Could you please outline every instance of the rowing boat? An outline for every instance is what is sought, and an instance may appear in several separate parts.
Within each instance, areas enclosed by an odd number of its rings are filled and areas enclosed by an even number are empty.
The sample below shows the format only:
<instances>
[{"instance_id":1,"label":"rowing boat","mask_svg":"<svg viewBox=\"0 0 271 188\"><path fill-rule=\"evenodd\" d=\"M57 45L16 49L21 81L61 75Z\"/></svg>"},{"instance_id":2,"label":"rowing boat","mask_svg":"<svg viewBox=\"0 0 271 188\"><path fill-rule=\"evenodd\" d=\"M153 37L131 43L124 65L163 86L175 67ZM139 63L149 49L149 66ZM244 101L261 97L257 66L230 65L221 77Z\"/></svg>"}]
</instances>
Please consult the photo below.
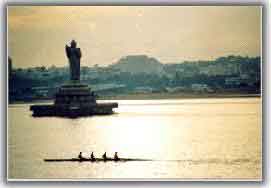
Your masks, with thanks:
<instances>
[{"instance_id":1,"label":"rowing boat","mask_svg":"<svg viewBox=\"0 0 271 188\"><path fill-rule=\"evenodd\" d=\"M111 158L105 158L107 159L99 158L92 159L88 158L68 158L66 159L44 159L45 162L111 162L109 161L114 162L120 162L137 161L151 161L150 159L146 159L132 158L120 158L116 160L117 159Z\"/></svg>"}]
</instances>

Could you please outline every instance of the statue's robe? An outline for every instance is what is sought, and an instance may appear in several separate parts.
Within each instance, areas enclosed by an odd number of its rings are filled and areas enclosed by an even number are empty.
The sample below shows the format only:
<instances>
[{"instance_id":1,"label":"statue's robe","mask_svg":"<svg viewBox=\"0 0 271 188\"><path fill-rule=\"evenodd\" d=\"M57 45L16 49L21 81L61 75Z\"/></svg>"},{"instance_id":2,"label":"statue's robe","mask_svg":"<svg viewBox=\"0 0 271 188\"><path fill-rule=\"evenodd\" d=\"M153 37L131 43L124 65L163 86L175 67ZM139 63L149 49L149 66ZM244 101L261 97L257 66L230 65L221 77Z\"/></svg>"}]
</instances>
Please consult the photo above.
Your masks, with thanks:
<instances>
[{"instance_id":1,"label":"statue's robe","mask_svg":"<svg viewBox=\"0 0 271 188\"><path fill-rule=\"evenodd\" d=\"M80 80L80 63L81 53L80 48L74 48L67 46L66 47L66 54L69 60L70 68L70 79L73 80Z\"/></svg>"}]
</instances>

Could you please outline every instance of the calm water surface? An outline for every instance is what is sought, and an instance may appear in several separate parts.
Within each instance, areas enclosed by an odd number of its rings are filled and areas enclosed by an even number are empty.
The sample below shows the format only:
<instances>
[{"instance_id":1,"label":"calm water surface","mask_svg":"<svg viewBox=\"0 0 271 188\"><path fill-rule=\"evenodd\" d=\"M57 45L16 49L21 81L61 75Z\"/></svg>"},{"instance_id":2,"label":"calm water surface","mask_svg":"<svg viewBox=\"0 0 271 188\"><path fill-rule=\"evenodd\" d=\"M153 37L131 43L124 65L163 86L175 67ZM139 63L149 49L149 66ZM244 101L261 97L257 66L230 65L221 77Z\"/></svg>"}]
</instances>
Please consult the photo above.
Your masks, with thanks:
<instances>
[{"instance_id":1,"label":"calm water surface","mask_svg":"<svg viewBox=\"0 0 271 188\"><path fill-rule=\"evenodd\" d=\"M29 104L9 105L8 142L8 178L24 178L86 178L90 179L109 178L176 178L180 179L203 178L224 178L229 179L242 178L261 179L261 98L229 98L225 99L148 100L125 100L119 101L119 108L115 110L117 114L106 116L97 116L74 119L70 119L53 117L33 118L29 109ZM83 163L73 162L49 163L43 162L44 158L69 158L76 157L81 150L87 158L92 150L98 158L106 151L109 156L113 156L114 152L118 151L120 157L141 158L153 159L154 161L115 162Z\"/></svg>"}]
</instances>

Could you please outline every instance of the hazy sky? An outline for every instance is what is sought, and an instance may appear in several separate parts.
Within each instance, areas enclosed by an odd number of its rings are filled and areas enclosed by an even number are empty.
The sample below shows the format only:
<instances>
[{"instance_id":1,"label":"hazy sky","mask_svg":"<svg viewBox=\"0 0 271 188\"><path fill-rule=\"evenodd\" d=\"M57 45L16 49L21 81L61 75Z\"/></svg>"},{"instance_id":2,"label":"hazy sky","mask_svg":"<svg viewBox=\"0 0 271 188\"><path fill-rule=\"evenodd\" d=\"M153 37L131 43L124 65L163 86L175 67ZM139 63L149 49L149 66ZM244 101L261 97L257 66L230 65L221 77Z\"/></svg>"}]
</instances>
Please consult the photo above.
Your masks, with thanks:
<instances>
[{"instance_id":1,"label":"hazy sky","mask_svg":"<svg viewBox=\"0 0 271 188\"><path fill-rule=\"evenodd\" d=\"M145 54L156 58L164 63L168 63L186 60L205 60L228 55L259 56L261 49L261 8L257 6L158 6L37 6L8 6L8 53L12 58L13 62L13 66L18 67L49 66L53 65L60 66L68 65L64 49L66 43L69 43L71 39L75 39L82 51L81 65L85 66L91 66L95 64L104 65L112 64L122 57L128 55Z\"/></svg>"}]
</instances>

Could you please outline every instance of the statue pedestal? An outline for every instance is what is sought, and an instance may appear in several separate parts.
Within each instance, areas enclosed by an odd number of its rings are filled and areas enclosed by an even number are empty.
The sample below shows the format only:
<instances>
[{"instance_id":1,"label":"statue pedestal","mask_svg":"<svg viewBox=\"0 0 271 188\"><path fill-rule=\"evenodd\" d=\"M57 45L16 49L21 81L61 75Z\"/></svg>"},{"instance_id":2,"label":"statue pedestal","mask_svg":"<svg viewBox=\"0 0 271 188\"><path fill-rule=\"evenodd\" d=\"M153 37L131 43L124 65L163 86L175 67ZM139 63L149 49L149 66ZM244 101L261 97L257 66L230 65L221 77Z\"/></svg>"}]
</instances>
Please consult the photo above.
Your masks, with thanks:
<instances>
[{"instance_id":1,"label":"statue pedestal","mask_svg":"<svg viewBox=\"0 0 271 188\"><path fill-rule=\"evenodd\" d=\"M76 115L74 116L81 115L79 116L93 114L96 106L96 99L93 92L91 92L91 89L87 86L89 85L82 84L79 82L74 82L74 81L67 84L61 86L55 96L55 98L54 105L56 110L56 114L62 116L67 116L65 115L71 116Z\"/></svg>"},{"instance_id":2,"label":"statue pedestal","mask_svg":"<svg viewBox=\"0 0 271 188\"><path fill-rule=\"evenodd\" d=\"M96 98L94 94L88 85L80 83L80 81L71 81L61 86L57 92L55 96L54 105L33 105L29 107L33 112L33 116L59 116L74 117L94 115L112 114L113 110L111 109L119 107L117 103L100 103L100 104L96 102Z\"/></svg>"},{"instance_id":3,"label":"statue pedestal","mask_svg":"<svg viewBox=\"0 0 271 188\"><path fill-rule=\"evenodd\" d=\"M88 86L89 85L79 84L66 84L60 87L58 91L55 96L55 100L54 102L55 106L63 106L61 107L70 106L95 106L96 104L96 100L94 94Z\"/></svg>"}]
</instances>

